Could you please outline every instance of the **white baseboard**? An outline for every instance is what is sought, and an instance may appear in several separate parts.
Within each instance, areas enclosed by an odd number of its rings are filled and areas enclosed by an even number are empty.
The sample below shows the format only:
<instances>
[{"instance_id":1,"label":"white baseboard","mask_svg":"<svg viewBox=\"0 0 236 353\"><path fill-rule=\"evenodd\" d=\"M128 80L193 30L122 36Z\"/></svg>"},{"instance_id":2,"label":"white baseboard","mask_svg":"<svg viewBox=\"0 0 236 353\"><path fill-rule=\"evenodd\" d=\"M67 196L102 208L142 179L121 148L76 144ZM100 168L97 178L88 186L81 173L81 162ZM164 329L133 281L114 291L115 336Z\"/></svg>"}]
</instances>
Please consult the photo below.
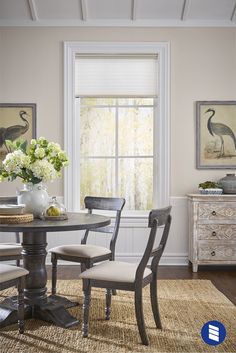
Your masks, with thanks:
<instances>
[{"instance_id":1,"label":"white baseboard","mask_svg":"<svg viewBox=\"0 0 236 353\"><path fill-rule=\"evenodd\" d=\"M177 254L167 254L162 256L160 263L160 265L168 265L183 266L187 266L188 264L188 255L187 253L183 254L179 254L179 253Z\"/></svg>"}]
</instances>

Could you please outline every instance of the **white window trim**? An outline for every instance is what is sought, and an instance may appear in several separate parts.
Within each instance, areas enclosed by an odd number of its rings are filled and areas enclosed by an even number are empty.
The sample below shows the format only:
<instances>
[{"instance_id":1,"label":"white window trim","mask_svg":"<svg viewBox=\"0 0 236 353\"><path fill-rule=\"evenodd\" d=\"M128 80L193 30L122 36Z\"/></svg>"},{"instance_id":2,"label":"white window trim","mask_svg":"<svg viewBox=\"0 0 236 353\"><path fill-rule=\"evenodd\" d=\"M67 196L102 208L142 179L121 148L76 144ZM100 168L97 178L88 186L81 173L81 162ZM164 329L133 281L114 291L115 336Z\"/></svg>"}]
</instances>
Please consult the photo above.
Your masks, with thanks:
<instances>
[{"instance_id":1,"label":"white window trim","mask_svg":"<svg viewBox=\"0 0 236 353\"><path fill-rule=\"evenodd\" d=\"M79 169L74 166L78 166L80 145L78 122L76 116L74 73L75 69L75 55L81 53L116 54L123 54L127 53L138 54L142 53L157 54L159 67L158 72L158 88L157 86L158 97L157 112L153 113L159 117L159 119L154 119L154 124L159 124L159 126L154 126L154 130L157 134L154 140L154 156L158 150L157 158L154 158L154 170L156 170L154 181L158 195L154 195L154 199L158 203L153 207L162 207L169 204L170 194L170 69L169 52L170 50L168 42L99 42L64 42L64 147L68 154L70 162L69 167L65 168L64 175L64 201L68 211L79 211ZM127 212L127 217L145 217L147 212L132 211L131 213Z\"/></svg>"}]
</instances>

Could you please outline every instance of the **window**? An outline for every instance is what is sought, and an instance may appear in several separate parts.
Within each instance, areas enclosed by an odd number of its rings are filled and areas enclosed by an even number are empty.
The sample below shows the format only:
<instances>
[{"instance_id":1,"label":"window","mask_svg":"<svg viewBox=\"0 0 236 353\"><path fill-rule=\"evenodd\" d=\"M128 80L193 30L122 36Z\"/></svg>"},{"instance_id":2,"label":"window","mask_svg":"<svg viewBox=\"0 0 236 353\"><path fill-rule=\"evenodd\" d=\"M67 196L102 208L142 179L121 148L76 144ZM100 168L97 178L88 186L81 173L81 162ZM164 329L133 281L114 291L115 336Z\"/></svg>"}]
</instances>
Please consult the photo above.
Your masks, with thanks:
<instances>
[{"instance_id":1,"label":"window","mask_svg":"<svg viewBox=\"0 0 236 353\"><path fill-rule=\"evenodd\" d=\"M120 196L126 198L126 209L133 210L147 210L153 208L153 130L154 98L99 98L77 98L77 102L79 109L78 119L80 119L80 204L83 205L83 200L86 195Z\"/></svg>"},{"instance_id":2,"label":"window","mask_svg":"<svg viewBox=\"0 0 236 353\"><path fill-rule=\"evenodd\" d=\"M65 172L64 191L67 210L76 211L80 209L85 195L90 194L113 196L117 195L126 197L126 209L139 211L163 206L169 203L169 85L168 43L105 43L67 42L65 46L65 148L68 152L71 161L70 166ZM118 67L122 58L127 58L130 65L123 75L114 65ZM92 65L94 58L99 58L99 65ZM143 69L137 68L138 63L134 62L137 58ZM124 84L126 76L129 80ZM138 75L142 71L145 75ZM114 75L121 79L114 79Z\"/></svg>"}]
</instances>

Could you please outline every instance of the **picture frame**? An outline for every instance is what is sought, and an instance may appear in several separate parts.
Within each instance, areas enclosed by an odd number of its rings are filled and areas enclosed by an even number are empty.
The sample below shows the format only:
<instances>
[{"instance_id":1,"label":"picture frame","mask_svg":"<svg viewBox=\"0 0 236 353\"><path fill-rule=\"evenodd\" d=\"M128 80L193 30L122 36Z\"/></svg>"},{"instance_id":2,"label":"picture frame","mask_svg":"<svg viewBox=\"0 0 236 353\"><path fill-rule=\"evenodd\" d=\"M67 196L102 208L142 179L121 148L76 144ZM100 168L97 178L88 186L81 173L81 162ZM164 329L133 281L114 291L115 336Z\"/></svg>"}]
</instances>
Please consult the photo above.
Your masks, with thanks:
<instances>
[{"instance_id":1,"label":"picture frame","mask_svg":"<svg viewBox=\"0 0 236 353\"><path fill-rule=\"evenodd\" d=\"M10 151L8 149L5 143L6 140L16 141L19 139L30 141L32 138L36 138L36 103L0 103L0 162L2 162Z\"/></svg>"},{"instance_id":2,"label":"picture frame","mask_svg":"<svg viewBox=\"0 0 236 353\"><path fill-rule=\"evenodd\" d=\"M236 101L197 101L196 104L196 169L236 169Z\"/></svg>"}]
</instances>

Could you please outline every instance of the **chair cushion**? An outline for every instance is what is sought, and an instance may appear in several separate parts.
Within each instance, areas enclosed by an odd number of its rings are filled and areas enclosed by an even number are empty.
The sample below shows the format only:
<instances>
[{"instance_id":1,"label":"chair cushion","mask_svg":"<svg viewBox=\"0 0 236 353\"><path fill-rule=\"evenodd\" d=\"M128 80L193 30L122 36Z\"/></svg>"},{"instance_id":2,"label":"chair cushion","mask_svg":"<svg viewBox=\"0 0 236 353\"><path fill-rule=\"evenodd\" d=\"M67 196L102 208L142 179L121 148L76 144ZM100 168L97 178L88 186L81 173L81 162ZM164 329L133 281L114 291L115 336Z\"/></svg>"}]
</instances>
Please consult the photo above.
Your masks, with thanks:
<instances>
[{"instance_id":1,"label":"chair cushion","mask_svg":"<svg viewBox=\"0 0 236 353\"><path fill-rule=\"evenodd\" d=\"M129 283L134 283L135 279L136 272L138 264L129 263L125 262L113 261L107 261L82 272L79 276L79 278L84 279L91 279L96 280L111 281ZM151 274L153 272L147 267L144 272L144 278Z\"/></svg>"},{"instance_id":2,"label":"chair cushion","mask_svg":"<svg viewBox=\"0 0 236 353\"><path fill-rule=\"evenodd\" d=\"M86 258L93 258L98 256L107 255L111 253L110 249L104 247L87 244L83 244L79 245L74 244L72 245L65 245L57 247L50 249L50 252L53 253L69 256L76 256Z\"/></svg>"},{"instance_id":3,"label":"chair cushion","mask_svg":"<svg viewBox=\"0 0 236 353\"><path fill-rule=\"evenodd\" d=\"M15 266L10 265L0 264L0 283L6 282L10 280L18 278L26 275L29 273L26 269Z\"/></svg>"},{"instance_id":4,"label":"chair cushion","mask_svg":"<svg viewBox=\"0 0 236 353\"><path fill-rule=\"evenodd\" d=\"M0 257L9 256L20 255L22 250L22 246L20 244L14 243L3 243L1 244L0 245Z\"/></svg>"}]
</instances>

